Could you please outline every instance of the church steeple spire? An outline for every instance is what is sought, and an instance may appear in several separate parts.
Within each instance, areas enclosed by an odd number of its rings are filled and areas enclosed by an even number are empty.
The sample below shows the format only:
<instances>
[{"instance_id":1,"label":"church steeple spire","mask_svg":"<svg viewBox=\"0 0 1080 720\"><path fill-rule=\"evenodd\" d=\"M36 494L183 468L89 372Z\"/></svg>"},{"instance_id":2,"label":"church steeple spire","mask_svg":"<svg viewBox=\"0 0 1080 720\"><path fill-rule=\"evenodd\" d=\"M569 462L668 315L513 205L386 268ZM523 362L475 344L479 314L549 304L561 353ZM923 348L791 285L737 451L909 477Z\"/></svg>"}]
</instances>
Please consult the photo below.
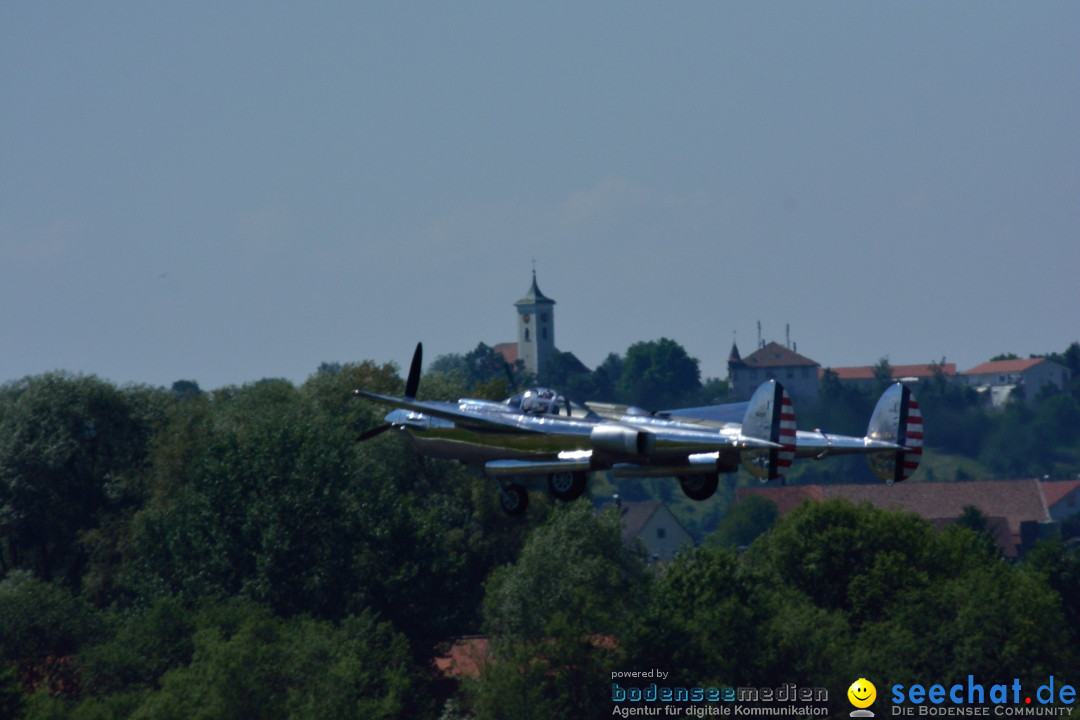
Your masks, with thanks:
<instances>
[{"instance_id":1,"label":"church steeple spire","mask_svg":"<svg viewBox=\"0 0 1080 720\"><path fill-rule=\"evenodd\" d=\"M544 295L539 289L534 268L531 285L526 294L515 303L518 314L518 356L524 363L527 370L540 377L548 359L555 353L553 306L556 302Z\"/></svg>"},{"instance_id":2,"label":"church steeple spire","mask_svg":"<svg viewBox=\"0 0 1080 720\"><path fill-rule=\"evenodd\" d=\"M532 281L531 286L525 296L514 304L517 306L539 304L555 304L555 301L545 296L538 288L535 269L532 270Z\"/></svg>"}]
</instances>

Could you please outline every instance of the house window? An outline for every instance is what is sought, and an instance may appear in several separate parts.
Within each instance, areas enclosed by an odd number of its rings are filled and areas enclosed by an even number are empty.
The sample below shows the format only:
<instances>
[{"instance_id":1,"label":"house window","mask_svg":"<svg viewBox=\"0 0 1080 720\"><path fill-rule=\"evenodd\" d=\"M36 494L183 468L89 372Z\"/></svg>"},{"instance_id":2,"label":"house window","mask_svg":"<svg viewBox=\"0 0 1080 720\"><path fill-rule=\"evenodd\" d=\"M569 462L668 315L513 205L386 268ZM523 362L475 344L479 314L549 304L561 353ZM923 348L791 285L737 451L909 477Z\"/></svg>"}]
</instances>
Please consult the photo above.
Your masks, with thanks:
<instances>
[{"instance_id":1,"label":"house window","mask_svg":"<svg viewBox=\"0 0 1080 720\"><path fill-rule=\"evenodd\" d=\"M666 528L661 528L656 529L656 535L658 539L666 539Z\"/></svg>"},{"instance_id":2,"label":"house window","mask_svg":"<svg viewBox=\"0 0 1080 720\"><path fill-rule=\"evenodd\" d=\"M530 342L530 332L528 328L525 329L524 338L525 342Z\"/></svg>"}]
</instances>

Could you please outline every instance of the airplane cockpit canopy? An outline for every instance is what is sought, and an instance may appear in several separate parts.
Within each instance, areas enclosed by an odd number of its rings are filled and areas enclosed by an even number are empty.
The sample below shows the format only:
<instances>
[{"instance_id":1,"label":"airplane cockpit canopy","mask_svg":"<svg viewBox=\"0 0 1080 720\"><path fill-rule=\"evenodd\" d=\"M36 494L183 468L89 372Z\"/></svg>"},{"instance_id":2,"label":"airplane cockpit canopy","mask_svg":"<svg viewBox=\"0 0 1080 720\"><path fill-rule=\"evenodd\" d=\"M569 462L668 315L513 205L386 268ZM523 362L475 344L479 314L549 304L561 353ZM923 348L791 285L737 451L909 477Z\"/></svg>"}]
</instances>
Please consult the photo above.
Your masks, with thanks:
<instances>
[{"instance_id":1,"label":"airplane cockpit canopy","mask_svg":"<svg viewBox=\"0 0 1080 720\"><path fill-rule=\"evenodd\" d=\"M535 387L517 394L506 400L505 404L513 410L528 414L539 415L554 415L577 418L595 417L593 413L585 406L569 400L562 394L552 389L540 387Z\"/></svg>"},{"instance_id":2,"label":"airplane cockpit canopy","mask_svg":"<svg viewBox=\"0 0 1080 720\"><path fill-rule=\"evenodd\" d=\"M569 414L569 405L565 397L553 390L546 388L536 387L518 394L506 400L506 404L524 413L533 414L549 414L554 415Z\"/></svg>"}]
</instances>

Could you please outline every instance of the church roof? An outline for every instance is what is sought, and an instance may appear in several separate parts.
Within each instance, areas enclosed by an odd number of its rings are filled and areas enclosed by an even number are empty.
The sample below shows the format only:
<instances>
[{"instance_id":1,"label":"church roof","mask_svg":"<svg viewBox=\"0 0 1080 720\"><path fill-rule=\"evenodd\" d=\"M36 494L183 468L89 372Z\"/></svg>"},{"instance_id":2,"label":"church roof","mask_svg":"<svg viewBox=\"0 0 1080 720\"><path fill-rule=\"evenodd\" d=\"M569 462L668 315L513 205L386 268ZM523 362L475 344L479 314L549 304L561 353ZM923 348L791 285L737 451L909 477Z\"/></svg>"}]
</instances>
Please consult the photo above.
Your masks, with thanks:
<instances>
[{"instance_id":1,"label":"church roof","mask_svg":"<svg viewBox=\"0 0 1080 720\"><path fill-rule=\"evenodd\" d=\"M518 342L503 342L495 345L493 349L495 353L501 355L506 363L513 365L517 362L520 356Z\"/></svg>"},{"instance_id":2,"label":"church roof","mask_svg":"<svg viewBox=\"0 0 1080 720\"><path fill-rule=\"evenodd\" d=\"M536 274L534 269L531 286L526 295L515 303L516 306L544 304L553 305L555 301L545 296L538 287L536 279Z\"/></svg>"},{"instance_id":3,"label":"church roof","mask_svg":"<svg viewBox=\"0 0 1080 720\"><path fill-rule=\"evenodd\" d=\"M818 367L818 363L774 342L770 342L762 348L741 360L749 368L760 368L800 366Z\"/></svg>"}]
</instances>

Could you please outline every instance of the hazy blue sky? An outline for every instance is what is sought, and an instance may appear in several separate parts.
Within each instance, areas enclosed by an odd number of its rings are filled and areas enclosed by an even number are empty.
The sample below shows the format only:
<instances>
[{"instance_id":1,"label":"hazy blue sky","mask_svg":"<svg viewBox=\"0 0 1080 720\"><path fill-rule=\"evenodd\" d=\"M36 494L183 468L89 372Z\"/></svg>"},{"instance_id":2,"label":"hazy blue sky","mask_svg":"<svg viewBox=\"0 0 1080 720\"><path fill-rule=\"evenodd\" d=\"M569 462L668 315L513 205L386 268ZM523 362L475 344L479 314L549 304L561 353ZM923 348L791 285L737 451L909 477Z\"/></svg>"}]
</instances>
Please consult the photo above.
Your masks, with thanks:
<instances>
[{"instance_id":1,"label":"hazy blue sky","mask_svg":"<svg viewBox=\"0 0 1080 720\"><path fill-rule=\"evenodd\" d=\"M206 389L273 376L302 381L323 361L390 360L407 365L414 342L424 340L428 358L516 338L513 302L527 291L534 257L541 290L556 300L556 343L592 366L636 341L670 336L700 360L705 376L723 376L734 332L744 353L753 351L759 319L768 339L783 341L787 322L800 352L827 366L948 360L964 370L1000 352L1061 351L1080 334L1080 3L935 3L597 2L548 3L0 2L0 382L59 368L156 386L193 378Z\"/></svg>"}]
</instances>

